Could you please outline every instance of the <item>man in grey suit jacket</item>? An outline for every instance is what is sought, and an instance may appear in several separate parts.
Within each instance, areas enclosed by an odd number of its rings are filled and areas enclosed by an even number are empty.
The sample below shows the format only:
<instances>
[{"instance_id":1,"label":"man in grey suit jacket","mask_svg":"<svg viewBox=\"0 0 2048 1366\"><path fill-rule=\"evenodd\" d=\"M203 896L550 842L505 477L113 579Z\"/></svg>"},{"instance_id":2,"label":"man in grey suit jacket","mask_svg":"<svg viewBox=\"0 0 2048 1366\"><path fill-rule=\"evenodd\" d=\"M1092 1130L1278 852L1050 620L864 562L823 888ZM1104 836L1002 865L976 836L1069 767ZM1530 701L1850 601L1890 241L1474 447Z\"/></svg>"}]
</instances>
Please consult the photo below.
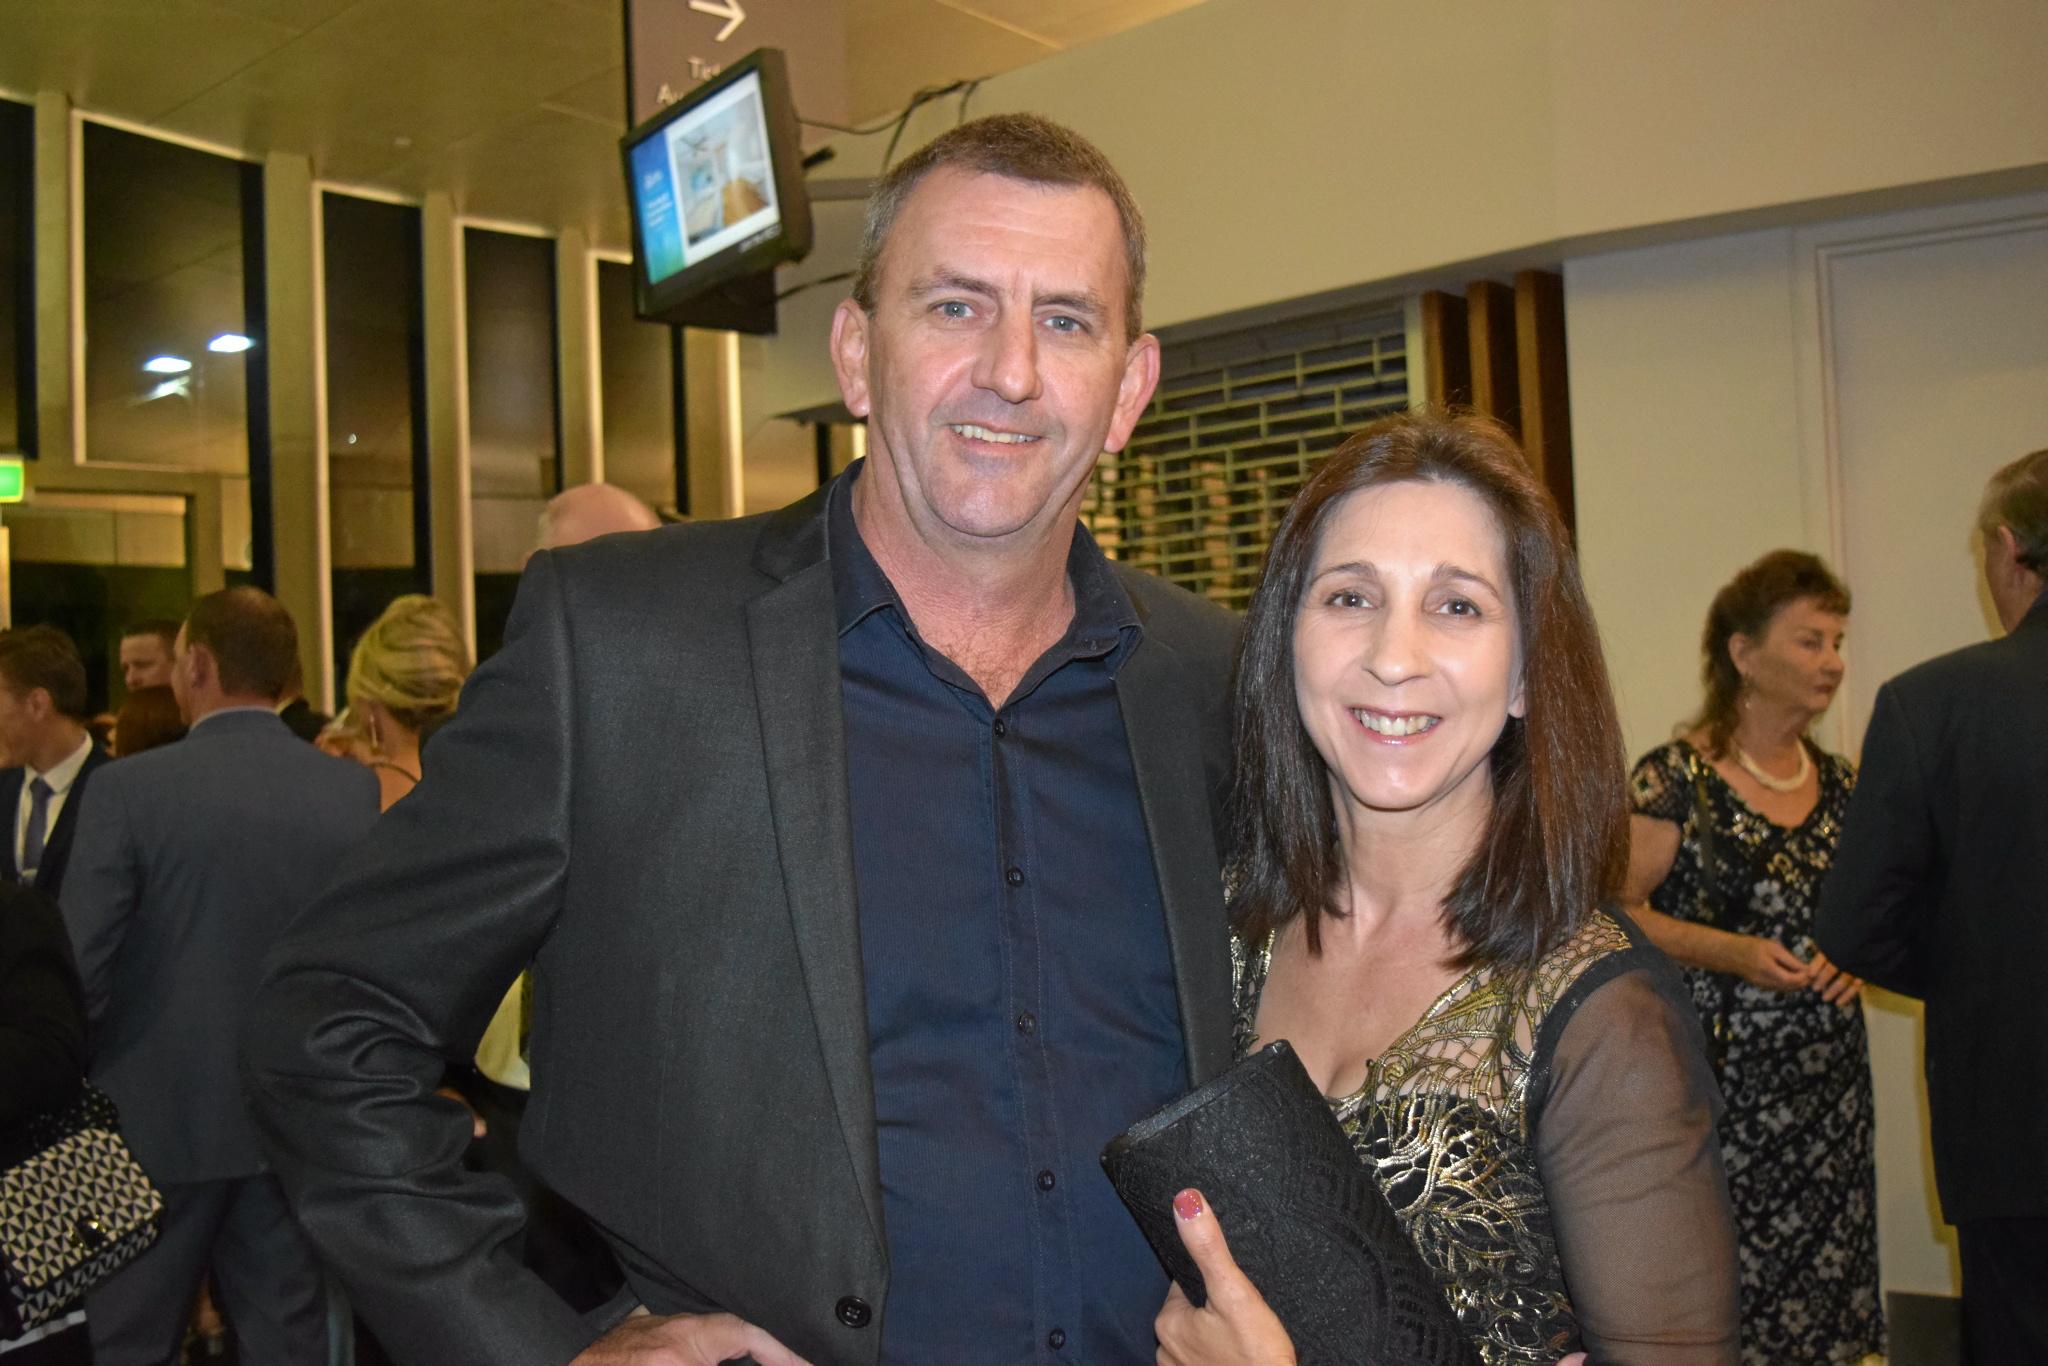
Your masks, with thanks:
<instances>
[{"instance_id":1,"label":"man in grey suit jacket","mask_svg":"<svg viewBox=\"0 0 2048 1366\"><path fill-rule=\"evenodd\" d=\"M1936 1176L1944 1216L1958 1228L1965 1333L1974 1363L2048 1362L2048 1033L2042 1026L2040 969L2048 959L2048 448L2014 461L1991 479L1980 518L1986 582L2006 636L1930 660L1889 681L1878 693L1864 744L1861 772L1818 915L1816 939L1842 969L1925 1002L1925 1060Z\"/></svg>"},{"instance_id":2,"label":"man in grey suit jacket","mask_svg":"<svg viewBox=\"0 0 2048 1366\"><path fill-rule=\"evenodd\" d=\"M1091 145L1039 119L1002 115L962 126L899 165L876 193L859 284L834 321L834 357L849 410L868 421L868 461L782 513L604 538L530 561L502 650L476 672L417 789L273 956L247 1039L256 1111L298 1214L388 1351L431 1366L657 1362L1150 1362L1166 1278L1100 1173L1096 1154L1124 1126L1229 1062L1229 965L1214 822L1230 769L1225 700L1236 623L1211 603L1105 560L1076 518L1097 458L1125 443L1157 381L1157 343L1140 326L1143 229L1123 183ZM628 1291L602 1318L573 1316L507 1252L520 1215L507 1186L458 1169L467 1119L432 1093L444 1058L468 1053L514 975L533 962L532 1090L521 1150L541 1179L592 1217L619 1256Z\"/></svg>"},{"instance_id":3,"label":"man in grey suit jacket","mask_svg":"<svg viewBox=\"0 0 2048 1366\"><path fill-rule=\"evenodd\" d=\"M98 1366L156 1366L173 1359L202 1274L211 1264L244 1361L293 1365L326 1361L325 1299L320 1274L265 1161L241 1093L238 1064L240 1031L261 958L295 916L312 903L345 851L361 841L378 815L378 784L368 769L323 754L297 739L273 711L297 654L297 634L285 609L258 589L237 587L199 599L176 643L173 685L191 730L184 740L108 765L87 793L62 906L83 982L92 1035L92 1077L115 1101L135 1156L165 1192L165 1211L157 1244L87 1296L88 1321Z\"/></svg>"}]
</instances>

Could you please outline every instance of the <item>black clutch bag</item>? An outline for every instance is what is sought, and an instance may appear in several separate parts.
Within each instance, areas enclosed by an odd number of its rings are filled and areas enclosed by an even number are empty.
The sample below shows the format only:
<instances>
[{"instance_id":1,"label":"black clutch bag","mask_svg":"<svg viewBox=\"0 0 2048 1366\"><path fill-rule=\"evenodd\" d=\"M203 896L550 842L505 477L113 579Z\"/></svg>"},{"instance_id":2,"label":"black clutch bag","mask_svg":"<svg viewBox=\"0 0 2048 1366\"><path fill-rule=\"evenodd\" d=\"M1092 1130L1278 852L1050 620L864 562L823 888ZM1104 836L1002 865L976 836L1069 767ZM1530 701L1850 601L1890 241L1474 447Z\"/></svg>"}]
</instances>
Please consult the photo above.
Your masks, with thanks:
<instances>
[{"instance_id":1,"label":"black clutch bag","mask_svg":"<svg viewBox=\"0 0 2048 1366\"><path fill-rule=\"evenodd\" d=\"M1290 1334L1301 1366L1481 1366L1477 1356L1381 1191L1289 1045L1281 1040L1250 1056L1221 1076L1133 1126L1105 1148L1100 1159L1113 1184L1172 1278L1196 1306L1207 1299L1200 1275L1181 1243L1170 1201L1181 1189L1199 1188L1224 1230L1233 1258L1265 1298Z\"/></svg>"}]
</instances>

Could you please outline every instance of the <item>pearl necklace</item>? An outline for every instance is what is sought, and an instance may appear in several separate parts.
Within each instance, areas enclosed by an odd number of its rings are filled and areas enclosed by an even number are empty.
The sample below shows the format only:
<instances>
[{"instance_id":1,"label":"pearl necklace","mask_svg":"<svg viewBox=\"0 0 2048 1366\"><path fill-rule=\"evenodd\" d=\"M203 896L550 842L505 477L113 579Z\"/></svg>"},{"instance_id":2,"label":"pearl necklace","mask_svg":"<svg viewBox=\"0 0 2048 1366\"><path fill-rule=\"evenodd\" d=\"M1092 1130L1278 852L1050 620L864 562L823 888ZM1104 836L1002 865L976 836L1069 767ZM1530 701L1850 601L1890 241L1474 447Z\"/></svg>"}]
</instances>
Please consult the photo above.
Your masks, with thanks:
<instances>
[{"instance_id":1,"label":"pearl necklace","mask_svg":"<svg viewBox=\"0 0 2048 1366\"><path fill-rule=\"evenodd\" d=\"M1807 782L1812 770L1805 744L1801 743L1798 748L1799 766L1795 774L1789 778L1779 778L1769 773L1737 743L1733 745L1738 764L1749 774L1768 789L1780 793L1789 793L1799 790Z\"/></svg>"}]
</instances>

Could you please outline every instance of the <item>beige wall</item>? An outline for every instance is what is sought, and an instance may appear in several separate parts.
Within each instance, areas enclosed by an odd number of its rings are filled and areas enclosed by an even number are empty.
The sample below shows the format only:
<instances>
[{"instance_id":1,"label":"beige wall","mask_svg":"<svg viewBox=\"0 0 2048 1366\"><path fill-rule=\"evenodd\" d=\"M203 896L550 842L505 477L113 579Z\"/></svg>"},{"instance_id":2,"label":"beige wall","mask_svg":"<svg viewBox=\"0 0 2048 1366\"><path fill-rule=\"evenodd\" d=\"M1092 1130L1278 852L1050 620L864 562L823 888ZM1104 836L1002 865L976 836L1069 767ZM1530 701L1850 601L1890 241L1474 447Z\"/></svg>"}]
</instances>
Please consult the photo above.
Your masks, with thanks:
<instances>
[{"instance_id":1,"label":"beige wall","mask_svg":"<svg viewBox=\"0 0 2048 1366\"><path fill-rule=\"evenodd\" d=\"M990 80L973 96L972 113L1033 109L1070 123L1100 143L1132 183L1151 225L1150 322L1169 325L1336 291L1372 288L1379 296L1458 263L1507 259L1560 260L1619 234L1653 234L1693 220L1814 217L1813 202L1877 195L1861 212L1910 199L1981 193L1980 177L2009 190L2048 186L2047 7L2034 0L1956 0L1936 5L1847 0L1644 5L1638 0L1454 0L1414 5L1354 0L1212 0L1154 23ZM750 417L807 408L835 397L822 339L837 286L791 301L746 394ZM857 214L826 205L818 217L819 250L786 280L814 278L849 265ZM824 175L842 178L871 170L886 138L841 139ZM952 125L957 103L947 98L914 120L901 153Z\"/></svg>"}]
</instances>

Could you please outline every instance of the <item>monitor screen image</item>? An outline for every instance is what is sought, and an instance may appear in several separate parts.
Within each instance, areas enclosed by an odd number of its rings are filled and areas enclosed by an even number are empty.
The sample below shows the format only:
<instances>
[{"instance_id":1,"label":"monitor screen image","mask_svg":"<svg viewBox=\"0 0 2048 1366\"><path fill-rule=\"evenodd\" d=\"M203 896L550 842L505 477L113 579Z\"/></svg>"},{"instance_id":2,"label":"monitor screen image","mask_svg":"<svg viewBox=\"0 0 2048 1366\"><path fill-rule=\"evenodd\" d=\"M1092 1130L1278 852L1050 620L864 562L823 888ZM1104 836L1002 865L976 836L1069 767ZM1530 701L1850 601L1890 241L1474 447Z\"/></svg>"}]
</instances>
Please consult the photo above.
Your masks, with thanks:
<instances>
[{"instance_id":1,"label":"monitor screen image","mask_svg":"<svg viewBox=\"0 0 2048 1366\"><path fill-rule=\"evenodd\" d=\"M635 191L649 282L658 283L729 248L780 228L781 220L759 72L751 72L632 149Z\"/></svg>"}]
</instances>

